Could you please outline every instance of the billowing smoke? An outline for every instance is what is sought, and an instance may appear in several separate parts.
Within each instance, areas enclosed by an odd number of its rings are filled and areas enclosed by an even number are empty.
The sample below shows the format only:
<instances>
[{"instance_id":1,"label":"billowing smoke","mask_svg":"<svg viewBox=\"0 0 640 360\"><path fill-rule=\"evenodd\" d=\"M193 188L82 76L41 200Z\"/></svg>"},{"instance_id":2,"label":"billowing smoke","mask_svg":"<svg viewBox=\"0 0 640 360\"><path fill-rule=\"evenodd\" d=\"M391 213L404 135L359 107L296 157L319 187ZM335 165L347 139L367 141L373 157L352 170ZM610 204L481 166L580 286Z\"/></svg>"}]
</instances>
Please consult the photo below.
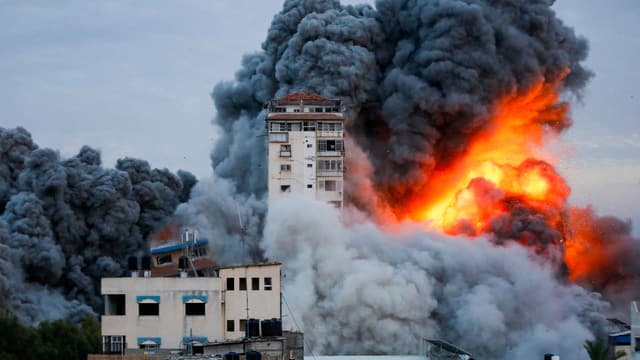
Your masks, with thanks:
<instances>
[{"instance_id":1,"label":"billowing smoke","mask_svg":"<svg viewBox=\"0 0 640 360\"><path fill-rule=\"evenodd\" d=\"M180 172L177 176L166 170L152 169L146 161L128 158L119 160L114 170L101 167L100 152L85 145L75 157L63 159L52 149L39 149L24 128L8 129L0 128L0 290L0 306L12 312L24 323L33 324L45 320L64 318L74 320L98 310L101 304L99 282L101 277L122 275L127 255L144 255L148 250L145 239L167 221L181 200L186 200L196 178L188 172Z\"/></svg>"},{"instance_id":2,"label":"billowing smoke","mask_svg":"<svg viewBox=\"0 0 640 360\"><path fill-rule=\"evenodd\" d=\"M584 341L601 322L606 305L597 294L591 294L577 285L563 285L556 280L554 267L518 245L498 247L483 239L476 240L452 238L422 231L419 227L406 226L402 234L389 235L370 223L345 228L339 218L339 214L328 205L293 199L270 207L262 245L267 257L284 261L285 299L299 326L305 329L310 350L319 354L348 353L394 354L419 353L421 338L434 337L449 339L479 358L496 359L540 359L545 352L561 353L563 359L583 359L579 354Z\"/></svg>"},{"instance_id":3,"label":"billowing smoke","mask_svg":"<svg viewBox=\"0 0 640 360\"><path fill-rule=\"evenodd\" d=\"M525 101L538 101L533 115L540 130L558 133L570 126L567 99L578 95L592 74L581 65L587 54L587 43L556 17L550 0L489 1L485 0L378 0L375 5L342 6L338 1L290 0L274 18L261 52L245 56L234 81L216 84L212 95L217 111L214 124L221 135L211 154L214 179L195 185L196 198L177 212L217 241L214 251L220 263L238 262L242 258L281 260L285 267L285 296L314 353L403 353L417 349L421 336L444 338L486 358L538 359L546 352L557 352L565 359L583 359L582 342L598 332L607 304L596 294L568 282L562 275L558 245L569 230L565 201L570 191L547 162L534 160L527 162L533 169L531 174L555 180L561 193L552 209L542 200L535 206L488 183L476 180L470 190L505 208L482 229L486 234L472 240L464 236L453 238L424 232L401 214L416 194L430 193L433 176L459 159L472 146L472 140L490 128L503 99L516 99L525 93ZM348 112L345 190L349 207L343 223L326 207L294 201L274 205L266 215L265 102L296 91L306 91L344 100ZM393 217L393 236L378 225ZM608 288L609 277L590 289ZM625 229L620 223L611 230L624 235ZM513 242L534 244L533 250ZM625 244L638 244L634 238Z\"/></svg>"}]
</instances>

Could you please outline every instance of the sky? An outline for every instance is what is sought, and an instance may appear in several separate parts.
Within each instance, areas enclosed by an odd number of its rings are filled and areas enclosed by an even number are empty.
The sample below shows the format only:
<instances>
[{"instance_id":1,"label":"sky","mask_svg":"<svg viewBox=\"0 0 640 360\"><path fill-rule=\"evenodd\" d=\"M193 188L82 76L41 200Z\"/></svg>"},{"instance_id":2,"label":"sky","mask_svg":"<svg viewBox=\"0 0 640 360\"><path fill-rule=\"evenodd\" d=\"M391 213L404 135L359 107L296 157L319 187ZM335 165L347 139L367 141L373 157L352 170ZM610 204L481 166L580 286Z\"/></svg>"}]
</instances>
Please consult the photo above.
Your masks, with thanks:
<instances>
[{"instance_id":1,"label":"sky","mask_svg":"<svg viewBox=\"0 0 640 360\"><path fill-rule=\"evenodd\" d=\"M283 1L263 0L196 0L30 1L0 0L0 127L21 126L29 130L39 145L59 150L63 157L72 156L85 144L101 150L104 165L111 167L118 158L129 156L148 160L153 167L189 170L201 179L211 174L209 152L217 136L211 121L216 113L209 93L217 82L232 79L243 54L259 50L273 15L280 10ZM552 149L560 159L559 169L572 187L572 203L578 205L594 204L599 214L611 214L640 223L640 87L640 73L636 65L640 56L640 0L560 0L553 6L562 20L590 42L590 55L585 64L596 74L580 99L573 99L572 114L574 125ZM640 234L637 225L633 233Z\"/></svg>"}]
</instances>

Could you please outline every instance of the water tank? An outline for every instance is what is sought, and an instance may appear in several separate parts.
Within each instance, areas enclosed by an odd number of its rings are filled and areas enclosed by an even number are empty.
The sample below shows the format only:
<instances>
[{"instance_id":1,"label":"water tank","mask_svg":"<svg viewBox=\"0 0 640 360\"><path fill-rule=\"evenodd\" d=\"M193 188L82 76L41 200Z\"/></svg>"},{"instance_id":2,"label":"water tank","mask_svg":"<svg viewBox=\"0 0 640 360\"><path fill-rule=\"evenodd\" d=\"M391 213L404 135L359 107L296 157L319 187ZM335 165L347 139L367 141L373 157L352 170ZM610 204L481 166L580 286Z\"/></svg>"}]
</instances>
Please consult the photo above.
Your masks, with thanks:
<instances>
[{"instance_id":1,"label":"water tank","mask_svg":"<svg viewBox=\"0 0 640 360\"><path fill-rule=\"evenodd\" d=\"M272 318L274 319L271 319L272 324L272 328L273 336L282 336L282 323L281 319L276 318Z\"/></svg>"},{"instance_id":2,"label":"water tank","mask_svg":"<svg viewBox=\"0 0 640 360\"><path fill-rule=\"evenodd\" d=\"M272 321L271 319L261 320L261 333L263 337L265 337L274 336L273 332L273 328Z\"/></svg>"},{"instance_id":3,"label":"water tank","mask_svg":"<svg viewBox=\"0 0 640 360\"><path fill-rule=\"evenodd\" d=\"M246 360L261 360L262 355L261 354L260 352L254 351L247 351L245 355Z\"/></svg>"},{"instance_id":4,"label":"water tank","mask_svg":"<svg viewBox=\"0 0 640 360\"><path fill-rule=\"evenodd\" d=\"M181 256L179 259L178 265L179 269L184 270L186 270L188 267L188 258L184 256Z\"/></svg>"},{"instance_id":5,"label":"water tank","mask_svg":"<svg viewBox=\"0 0 640 360\"><path fill-rule=\"evenodd\" d=\"M235 352L229 352L224 355L224 360L239 360L239 354Z\"/></svg>"},{"instance_id":6,"label":"water tank","mask_svg":"<svg viewBox=\"0 0 640 360\"><path fill-rule=\"evenodd\" d=\"M254 337L259 337L260 335L260 321L257 319L248 319L246 325L246 330L245 334L247 338Z\"/></svg>"},{"instance_id":7,"label":"water tank","mask_svg":"<svg viewBox=\"0 0 640 360\"><path fill-rule=\"evenodd\" d=\"M132 272L137 271L139 270L138 265L138 258L134 256L130 256L129 258L128 256L128 271Z\"/></svg>"},{"instance_id":8,"label":"water tank","mask_svg":"<svg viewBox=\"0 0 640 360\"><path fill-rule=\"evenodd\" d=\"M151 270L151 257L149 256L143 256L141 259L141 268L143 271L147 271Z\"/></svg>"}]
</instances>

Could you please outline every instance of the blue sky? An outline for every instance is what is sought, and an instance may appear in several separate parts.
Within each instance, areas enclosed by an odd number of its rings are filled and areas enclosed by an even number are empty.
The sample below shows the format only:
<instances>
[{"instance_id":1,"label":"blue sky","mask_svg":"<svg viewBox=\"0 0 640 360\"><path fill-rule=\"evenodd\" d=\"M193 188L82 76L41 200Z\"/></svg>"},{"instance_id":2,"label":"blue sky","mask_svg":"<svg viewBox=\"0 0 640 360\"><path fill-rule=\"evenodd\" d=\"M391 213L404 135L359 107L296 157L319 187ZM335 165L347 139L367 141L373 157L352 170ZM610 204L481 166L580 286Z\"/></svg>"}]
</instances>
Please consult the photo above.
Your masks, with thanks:
<instances>
[{"instance_id":1,"label":"blue sky","mask_svg":"<svg viewBox=\"0 0 640 360\"><path fill-rule=\"evenodd\" d=\"M157 0L123 1L0 1L0 127L23 126L29 130L39 145L59 149L63 156L74 155L84 143L99 148L105 165L112 167L118 157L133 156L149 160L154 167L183 168L203 177L211 173L208 153L217 135L210 123L215 111L209 95L214 84L231 78L239 66L242 54L258 50L273 15L281 8L281 1L230 0L170 1ZM559 167L572 187L572 202L579 205L594 204L600 214L613 214L640 223L640 73L636 65L640 56L640 2L633 0L600 1L594 0L560 0L554 6L560 17L580 34L589 39L591 49L587 65L597 74L586 89L583 98L573 105L574 126L565 136L561 146L553 147L564 157Z\"/></svg>"}]
</instances>

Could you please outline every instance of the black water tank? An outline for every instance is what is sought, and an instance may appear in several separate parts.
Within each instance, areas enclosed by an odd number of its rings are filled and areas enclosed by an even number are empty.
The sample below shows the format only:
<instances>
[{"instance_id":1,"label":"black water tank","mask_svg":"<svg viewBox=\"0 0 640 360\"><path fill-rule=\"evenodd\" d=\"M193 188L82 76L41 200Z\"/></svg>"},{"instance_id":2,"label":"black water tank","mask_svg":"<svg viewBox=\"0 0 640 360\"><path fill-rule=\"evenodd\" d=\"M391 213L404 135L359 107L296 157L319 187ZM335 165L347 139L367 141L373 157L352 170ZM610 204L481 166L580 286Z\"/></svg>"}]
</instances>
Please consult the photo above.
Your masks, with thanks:
<instances>
[{"instance_id":1,"label":"black water tank","mask_svg":"<svg viewBox=\"0 0 640 360\"><path fill-rule=\"evenodd\" d=\"M131 272L140 270L139 269L138 266L138 258L134 256L130 256L129 258L128 256L128 271L132 271Z\"/></svg>"},{"instance_id":2,"label":"black water tank","mask_svg":"<svg viewBox=\"0 0 640 360\"><path fill-rule=\"evenodd\" d=\"M141 259L141 268L143 271L147 271L151 270L151 257L149 256L143 256Z\"/></svg>"},{"instance_id":3,"label":"black water tank","mask_svg":"<svg viewBox=\"0 0 640 360\"><path fill-rule=\"evenodd\" d=\"M556 354L552 354L548 353L544 355L544 360L552 360L555 355Z\"/></svg>"},{"instance_id":4,"label":"black water tank","mask_svg":"<svg viewBox=\"0 0 640 360\"><path fill-rule=\"evenodd\" d=\"M254 351L247 351L245 355L245 359L248 360L261 360L261 358L262 356L260 352Z\"/></svg>"},{"instance_id":5,"label":"black water tank","mask_svg":"<svg viewBox=\"0 0 640 360\"><path fill-rule=\"evenodd\" d=\"M282 336L282 323L281 319L276 318L272 318L274 319L271 319L272 326L272 330L273 336Z\"/></svg>"},{"instance_id":6,"label":"black water tank","mask_svg":"<svg viewBox=\"0 0 640 360\"><path fill-rule=\"evenodd\" d=\"M275 336L273 334L272 328L273 328L271 319L261 320L261 333L263 337Z\"/></svg>"},{"instance_id":7,"label":"black water tank","mask_svg":"<svg viewBox=\"0 0 640 360\"><path fill-rule=\"evenodd\" d=\"M248 338L255 337L259 337L260 335L260 321L257 319L249 319L246 324L246 328L245 335Z\"/></svg>"},{"instance_id":8,"label":"black water tank","mask_svg":"<svg viewBox=\"0 0 640 360\"><path fill-rule=\"evenodd\" d=\"M235 352L229 352L224 355L224 360L239 360L239 354Z\"/></svg>"},{"instance_id":9,"label":"black water tank","mask_svg":"<svg viewBox=\"0 0 640 360\"><path fill-rule=\"evenodd\" d=\"M184 270L186 270L188 267L188 258L184 256L181 256L179 259L178 265L179 269Z\"/></svg>"}]
</instances>

